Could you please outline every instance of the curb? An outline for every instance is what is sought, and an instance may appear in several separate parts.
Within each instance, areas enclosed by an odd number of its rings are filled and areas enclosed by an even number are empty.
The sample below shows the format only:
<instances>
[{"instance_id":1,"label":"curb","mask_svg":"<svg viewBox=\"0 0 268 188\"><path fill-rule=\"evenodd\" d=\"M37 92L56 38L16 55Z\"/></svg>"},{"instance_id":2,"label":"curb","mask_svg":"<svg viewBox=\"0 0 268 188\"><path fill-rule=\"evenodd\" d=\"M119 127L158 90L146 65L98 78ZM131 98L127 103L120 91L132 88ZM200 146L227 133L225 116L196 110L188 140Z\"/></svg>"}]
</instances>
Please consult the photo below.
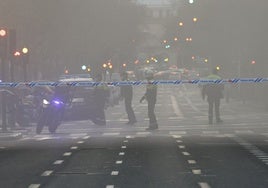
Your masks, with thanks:
<instances>
[{"instance_id":1,"label":"curb","mask_svg":"<svg viewBox=\"0 0 268 188\"><path fill-rule=\"evenodd\" d=\"M0 141L7 141L16 140L22 138L22 133L8 133L0 132Z\"/></svg>"}]
</instances>

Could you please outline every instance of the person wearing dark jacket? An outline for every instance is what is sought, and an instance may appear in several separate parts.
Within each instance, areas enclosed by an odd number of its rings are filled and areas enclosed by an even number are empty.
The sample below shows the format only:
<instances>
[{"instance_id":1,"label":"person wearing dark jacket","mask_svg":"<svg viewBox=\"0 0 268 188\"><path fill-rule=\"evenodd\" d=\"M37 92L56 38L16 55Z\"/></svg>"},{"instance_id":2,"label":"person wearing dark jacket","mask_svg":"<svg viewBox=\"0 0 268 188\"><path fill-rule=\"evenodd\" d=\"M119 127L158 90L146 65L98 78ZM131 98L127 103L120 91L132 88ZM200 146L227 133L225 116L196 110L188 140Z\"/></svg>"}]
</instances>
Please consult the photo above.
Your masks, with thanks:
<instances>
[{"instance_id":1,"label":"person wearing dark jacket","mask_svg":"<svg viewBox=\"0 0 268 188\"><path fill-rule=\"evenodd\" d=\"M99 85L94 88L94 110L93 117L90 119L97 125L106 125L105 108L106 103L108 100L109 94L109 90L108 86L103 83L104 84ZM96 78L96 82L102 82L102 75L100 74L98 74Z\"/></svg>"},{"instance_id":2,"label":"person wearing dark jacket","mask_svg":"<svg viewBox=\"0 0 268 188\"><path fill-rule=\"evenodd\" d=\"M153 72L149 72L147 73L146 74L146 78L148 82L147 86L146 87L146 92L142 98L141 97L140 102L141 104L143 100L146 99L148 103L148 111L149 123L149 127L145 130L153 130L158 129L158 125L155 114L154 109L155 111L155 106L157 98L157 85L152 84L150 83L153 78Z\"/></svg>"},{"instance_id":3,"label":"person wearing dark jacket","mask_svg":"<svg viewBox=\"0 0 268 188\"><path fill-rule=\"evenodd\" d=\"M220 117L220 109L219 111L220 105L220 99L223 98L223 94L224 86L225 85L216 83L214 84L207 84L203 86L202 91L202 96L204 101L206 95L209 106L208 113L209 124L213 124L213 108L215 108L215 112L216 120L217 123L221 123L222 121ZM218 71L217 69L213 69L212 74L207 77L208 79L215 80L221 79L222 78L218 75Z\"/></svg>"},{"instance_id":4,"label":"person wearing dark jacket","mask_svg":"<svg viewBox=\"0 0 268 188\"><path fill-rule=\"evenodd\" d=\"M124 85L120 87L120 95L123 100L124 98L125 107L128 117L129 122L128 120L127 124L129 125L132 125L136 123L137 122L135 114L132 107L133 89L132 85ZM123 72L125 73L122 73L122 80L124 81L128 81L128 76L127 72Z\"/></svg>"}]
</instances>

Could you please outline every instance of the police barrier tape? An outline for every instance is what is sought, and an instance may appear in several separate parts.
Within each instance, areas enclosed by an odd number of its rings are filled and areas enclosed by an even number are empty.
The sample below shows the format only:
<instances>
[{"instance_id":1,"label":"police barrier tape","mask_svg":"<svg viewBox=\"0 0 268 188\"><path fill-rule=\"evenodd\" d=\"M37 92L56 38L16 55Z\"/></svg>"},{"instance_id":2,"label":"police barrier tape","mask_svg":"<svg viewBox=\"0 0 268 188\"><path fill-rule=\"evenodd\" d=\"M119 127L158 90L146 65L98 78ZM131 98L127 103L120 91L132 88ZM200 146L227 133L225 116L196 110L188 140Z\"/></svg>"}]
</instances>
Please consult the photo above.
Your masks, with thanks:
<instances>
[{"instance_id":1,"label":"police barrier tape","mask_svg":"<svg viewBox=\"0 0 268 188\"><path fill-rule=\"evenodd\" d=\"M53 87L63 86L78 87L92 87L102 85L119 86L130 85L137 86L149 84L158 85L170 85L191 84L228 84L249 83L260 83L267 82L268 78L235 78L231 79L219 79L215 80L207 79L182 80L154 80L149 82L147 81L128 81L108 82L104 82L82 81L77 81L59 82L61 81L55 82L46 82L42 81L38 82L0 82L0 88L7 87L12 87L10 88L19 87L42 87L46 86Z\"/></svg>"}]
</instances>

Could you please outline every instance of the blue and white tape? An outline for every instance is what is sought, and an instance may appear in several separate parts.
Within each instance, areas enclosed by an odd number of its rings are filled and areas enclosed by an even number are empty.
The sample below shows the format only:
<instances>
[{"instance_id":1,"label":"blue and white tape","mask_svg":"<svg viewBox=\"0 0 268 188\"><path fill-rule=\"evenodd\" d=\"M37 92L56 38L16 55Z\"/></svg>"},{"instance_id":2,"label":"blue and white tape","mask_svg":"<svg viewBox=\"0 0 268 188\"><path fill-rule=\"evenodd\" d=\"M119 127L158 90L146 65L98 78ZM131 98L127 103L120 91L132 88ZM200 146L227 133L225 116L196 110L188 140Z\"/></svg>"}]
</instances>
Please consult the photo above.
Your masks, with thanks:
<instances>
[{"instance_id":1,"label":"blue and white tape","mask_svg":"<svg viewBox=\"0 0 268 188\"><path fill-rule=\"evenodd\" d=\"M249 83L261 83L268 82L268 78L233 78L231 79L219 79L215 80L207 79L182 80L155 80L150 82L146 81L129 81L107 82L103 82L81 81L76 81L62 82L56 81L58 82L41 82L43 81L37 82L0 82L0 88L7 87L11 88L20 87L42 87L46 86L53 87L63 86L78 87L92 87L101 85L118 86L130 85L134 86L138 86L150 84L157 85L174 85L189 84L193 84L197 85L202 84L228 84Z\"/></svg>"}]
</instances>

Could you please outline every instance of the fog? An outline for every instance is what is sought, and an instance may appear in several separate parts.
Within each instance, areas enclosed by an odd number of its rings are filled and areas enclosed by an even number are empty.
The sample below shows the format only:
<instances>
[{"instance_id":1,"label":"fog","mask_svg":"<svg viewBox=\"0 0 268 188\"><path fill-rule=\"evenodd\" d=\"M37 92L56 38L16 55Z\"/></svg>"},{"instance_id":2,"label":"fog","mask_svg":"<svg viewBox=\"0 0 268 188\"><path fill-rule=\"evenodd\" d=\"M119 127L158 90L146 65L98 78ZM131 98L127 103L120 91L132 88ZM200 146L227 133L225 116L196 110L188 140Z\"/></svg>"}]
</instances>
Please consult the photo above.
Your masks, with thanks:
<instances>
[{"instance_id":1,"label":"fog","mask_svg":"<svg viewBox=\"0 0 268 188\"><path fill-rule=\"evenodd\" d=\"M83 64L90 66L93 75L102 70L102 64L112 59L114 72L120 71L122 65L126 64L129 69L136 69L133 63L137 60L144 64L144 57L167 55L170 59L169 64L184 68L194 69L199 66L192 61L192 57L200 57L208 60L207 67L210 71L215 66L221 67L221 74L223 78L242 77L267 77L267 46L268 40L266 34L268 32L267 11L268 4L266 0L212 0L196 0L193 4L189 4L187 0L180 0L162 1L136 1L145 3L140 4L129 0L45 0L0 0L0 27L16 29L17 35L17 49L27 46L30 50L30 62L29 69L32 80L37 78L37 72L41 73L43 79L56 78L67 69L77 74ZM245 86L239 86L239 90L244 89L246 97L253 98L265 99L267 91L264 84L249 84ZM172 48L164 49L163 40L168 41ZM187 37L193 38L190 43L184 42ZM178 22L183 22L183 27L178 26ZM174 37L178 37L178 41L174 41ZM195 16L197 21L193 22Z\"/></svg>"}]
</instances>

